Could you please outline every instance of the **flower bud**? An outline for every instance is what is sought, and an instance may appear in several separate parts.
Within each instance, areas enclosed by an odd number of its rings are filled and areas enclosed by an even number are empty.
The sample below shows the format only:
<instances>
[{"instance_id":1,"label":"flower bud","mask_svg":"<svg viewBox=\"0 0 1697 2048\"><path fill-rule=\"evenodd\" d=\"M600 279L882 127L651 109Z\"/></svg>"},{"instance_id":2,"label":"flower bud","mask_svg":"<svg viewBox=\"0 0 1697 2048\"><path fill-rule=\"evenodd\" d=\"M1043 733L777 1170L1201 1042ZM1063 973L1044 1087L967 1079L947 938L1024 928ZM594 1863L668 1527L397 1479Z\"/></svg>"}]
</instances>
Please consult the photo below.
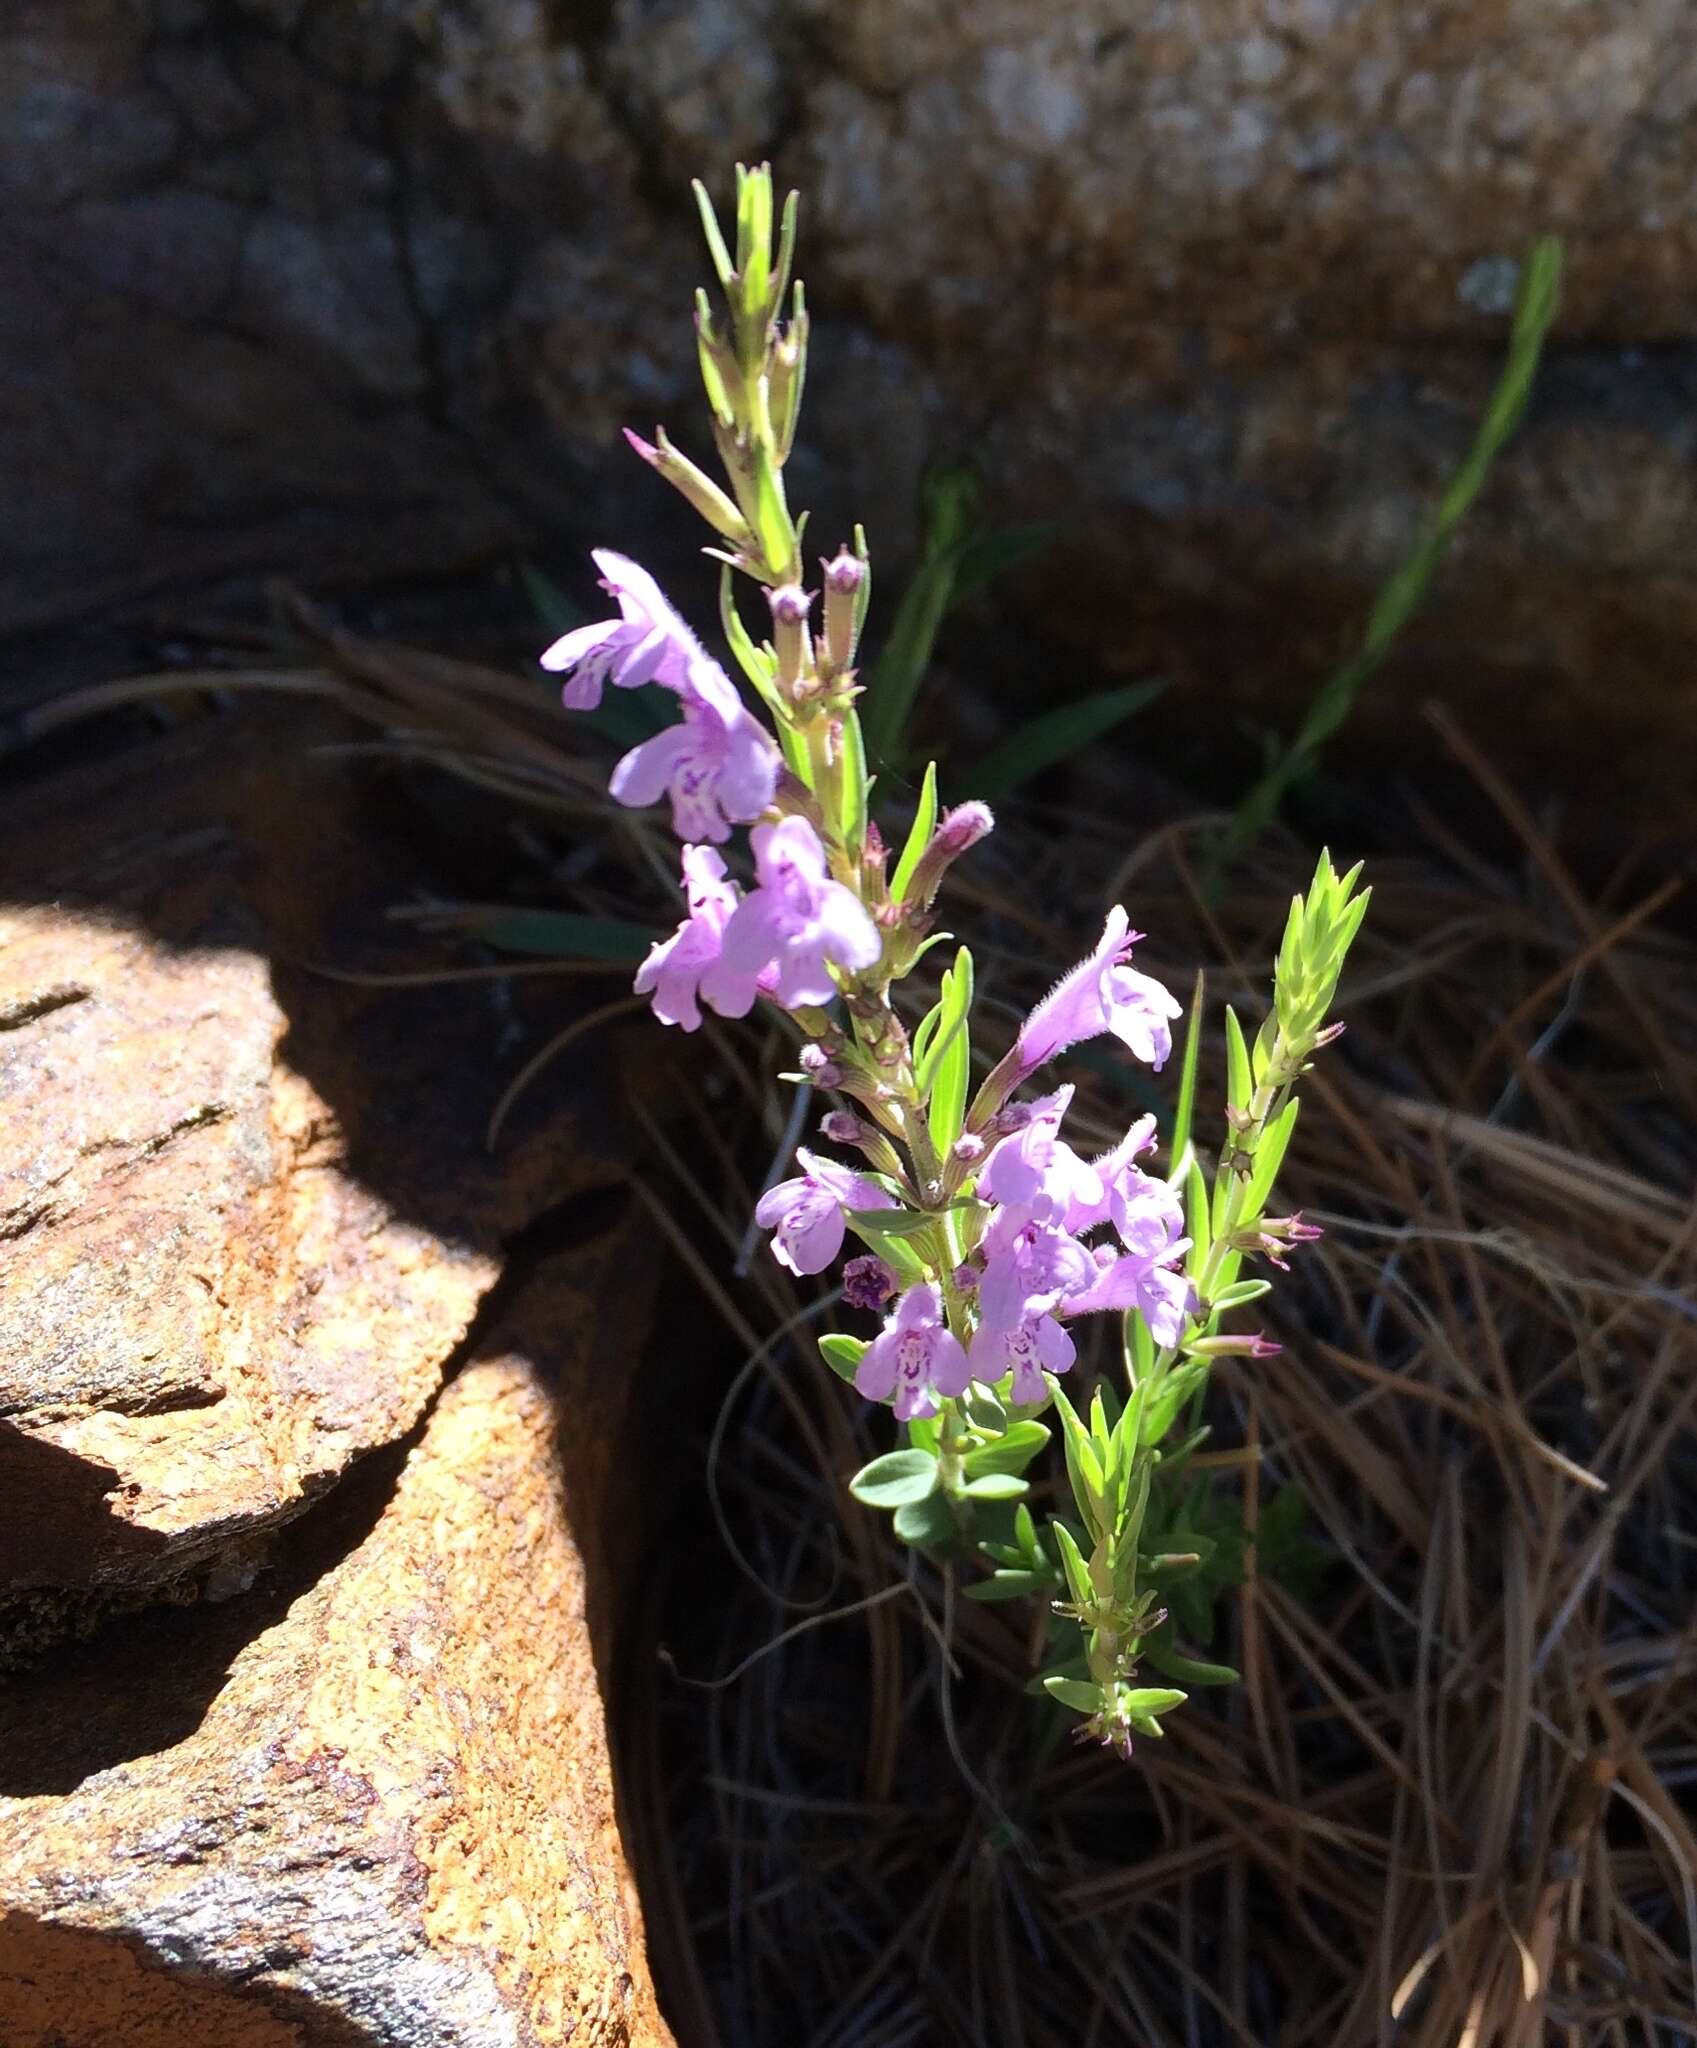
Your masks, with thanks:
<instances>
[{"instance_id":1,"label":"flower bud","mask_svg":"<svg viewBox=\"0 0 1697 2048\"><path fill-rule=\"evenodd\" d=\"M811 1041L802 1047L798 1056L798 1064L813 1085L822 1088L832 1088L838 1086L843 1078L841 1069L820 1044Z\"/></svg>"},{"instance_id":2,"label":"flower bud","mask_svg":"<svg viewBox=\"0 0 1697 2048\"><path fill-rule=\"evenodd\" d=\"M992 1138L1010 1135L1022 1129L1031 1122L1034 1113L1032 1104L1024 1102L1008 1103L993 1115L985 1125L985 1135Z\"/></svg>"},{"instance_id":3,"label":"flower bud","mask_svg":"<svg viewBox=\"0 0 1697 2048\"><path fill-rule=\"evenodd\" d=\"M1325 1235L1320 1227L1305 1222L1300 1211L1283 1218L1264 1218L1255 1226L1233 1234L1227 1241L1232 1249L1250 1255L1261 1254L1281 1270L1288 1270L1287 1252L1295 1246L1319 1241Z\"/></svg>"},{"instance_id":4,"label":"flower bud","mask_svg":"<svg viewBox=\"0 0 1697 2048\"><path fill-rule=\"evenodd\" d=\"M777 684L787 697L796 701L803 693L800 687L807 667L808 647L807 625L813 594L794 584L769 589L768 598L772 616L774 647L777 658Z\"/></svg>"},{"instance_id":5,"label":"flower bud","mask_svg":"<svg viewBox=\"0 0 1697 2048\"><path fill-rule=\"evenodd\" d=\"M963 1133L955 1140L951 1149L953 1157L964 1164L970 1165L982 1157L986 1149L984 1139L972 1133Z\"/></svg>"},{"instance_id":6,"label":"flower bud","mask_svg":"<svg viewBox=\"0 0 1697 2048\"><path fill-rule=\"evenodd\" d=\"M842 1297L849 1306L876 1311L895 1296L900 1288L893 1272L881 1259L869 1254L850 1259L844 1266L842 1280Z\"/></svg>"},{"instance_id":7,"label":"flower bud","mask_svg":"<svg viewBox=\"0 0 1697 2048\"><path fill-rule=\"evenodd\" d=\"M903 900L910 912L928 910L945 872L955 859L989 835L995 823L988 805L976 800L957 805L943 815L916 867Z\"/></svg>"},{"instance_id":8,"label":"flower bud","mask_svg":"<svg viewBox=\"0 0 1697 2048\"><path fill-rule=\"evenodd\" d=\"M1259 1360L1279 1355L1284 1347L1258 1333L1218 1335L1200 1338L1185 1346L1187 1356L1211 1359L1234 1355Z\"/></svg>"},{"instance_id":9,"label":"flower bud","mask_svg":"<svg viewBox=\"0 0 1697 2048\"><path fill-rule=\"evenodd\" d=\"M822 1135L833 1142L845 1145L860 1145L876 1135L872 1130L849 1110L840 1109L829 1112L821 1121L820 1127Z\"/></svg>"},{"instance_id":10,"label":"flower bud","mask_svg":"<svg viewBox=\"0 0 1697 2048\"><path fill-rule=\"evenodd\" d=\"M852 665L857 645L861 592L868 574L866 564L845 546L831 561L823 563L825 583L824 628L828 663L833 671L844 671Z\"/></svg>"},{"instance_id":11,"label":"flower bud","mask_svg":"<svg viewBox=\"0 0 1697 2048\"><path fill-rule=\"evenodd\" d=\"M956 1291L963 1294L971 1292L977 1288L981 1277L978 1269L969 1263L962 1263L955 1268L951 1276L951 1283Z\"/></svg>"}]
</instances>

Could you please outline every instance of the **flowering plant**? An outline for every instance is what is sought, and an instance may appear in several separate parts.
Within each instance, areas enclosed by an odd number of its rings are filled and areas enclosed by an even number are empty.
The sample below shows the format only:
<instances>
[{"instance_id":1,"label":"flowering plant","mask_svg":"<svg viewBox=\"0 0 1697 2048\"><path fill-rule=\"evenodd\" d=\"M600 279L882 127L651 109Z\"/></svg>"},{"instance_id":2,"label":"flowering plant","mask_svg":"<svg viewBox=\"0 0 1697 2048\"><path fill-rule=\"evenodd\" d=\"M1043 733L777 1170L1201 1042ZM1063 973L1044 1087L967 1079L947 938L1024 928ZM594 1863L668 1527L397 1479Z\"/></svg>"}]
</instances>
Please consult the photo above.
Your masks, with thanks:
<instances>
[{"instance_id":1,"label":"flowering plant","mask_svg":"<svg viewBox=\"0 0 1697 2048\"><path fill-rule=\"evenodd\" d=\"M821 1131L860 1165L801 1150L798 1173L767 1190L755 1212L781 1262L800 1276L826 1272L852 1233L866 1249L843 1268L842 1300L883 1317L876 1335L822 1337L824 1361L903 1425L904 1441L850 1481L908 1543L988 1561L978 1598L1043 1597L1080 1632L1079 1652L1040 1679L1089 1734L1125 1753L1197 1684L1233 1675L1179 1653L1160 1587L1197 1560L1157 1545L1150 1501L1204 1434L1167 1442L1220 1355L1272 1356L1277 1346L1221 1325L1270 1285L1241 1271L1319 1234L1299 1218L1266 1213L1297 1115L1296 1084L1315 1051L1343 1027L1326 1023L1341 968L1369 899L1323 855L1308 893L1292 902L1267 1017L1251 1042L1228 1009L1226 1134L1211 1177L1192 1139L1200 1001L1192 1009L1165 1174L1152 1170L1156 1119L1143 1117L1102 1157L1083 1159L1063 1136L1071 1086L1023 1099L1020 1090L1069 1048L1109 1035L1151 1069L1167 1064L1181 1005L1132 961L1139 935L1114 905L1095 947L1028 1015L1009 1049L973 1087L973 954L959 946L923 1016L906 1015L898 991L937 944L933 905L949 867L993 829L989 809L971 800L940 813L934 764L895 860L871 814L856 662L871 586L864 533L822 564L821 590L811 590L783 480L803 388L809 325L801 283L791 284L797 201L792 193L775 233L770 172L738 168L734 260L704 189L695 187L724 310L699 293L694 324L723 487L659 432L630 444L714 529L726 643L771 723L767 729L639 565L606 549L594 557L619 616L569 632L543 654L572 709L594 709L604 690L656 686L677 698L677 721L616 764L610 793L627 806L671 801L687 914L636 975L660 1021L694 1032L702 1006L734 1019L765 1001L787 1015L802 1040L792 1082L837 1096ZM1099 1384L1081 1416L1061 1385L1077 1358L1072 1326L1097 1313L1121 1318L1126 1393ZM1051 1437L1039 1414L1055 1409L1075 1511L1036 1526L1025 1473ZM763 588L770 629L757 641L737 610L737 574ZM716 849L748 825L753 885L744 888Z\"/></svg>"}]
</instances>

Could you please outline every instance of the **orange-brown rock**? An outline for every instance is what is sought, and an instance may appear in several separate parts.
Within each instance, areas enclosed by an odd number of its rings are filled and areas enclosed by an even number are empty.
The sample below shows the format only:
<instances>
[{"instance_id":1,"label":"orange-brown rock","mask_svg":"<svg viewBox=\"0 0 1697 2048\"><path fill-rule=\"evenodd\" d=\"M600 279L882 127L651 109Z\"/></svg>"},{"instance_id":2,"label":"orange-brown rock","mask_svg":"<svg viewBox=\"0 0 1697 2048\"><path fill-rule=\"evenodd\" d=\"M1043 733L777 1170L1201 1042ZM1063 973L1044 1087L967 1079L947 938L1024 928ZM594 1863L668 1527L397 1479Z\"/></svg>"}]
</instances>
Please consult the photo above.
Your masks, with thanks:
<instances>
[{"instance_id":1,"label":"orange-brown rock","mask_svg":"<svg viewBox=\"0 0 1697 2048\"><path fill-rule=\"evenodd\" d=\"M588 1600L598 1558L580 1494L607 1470L637 1325L619 1283L636 1251L628 1221L542 1262L438 1402L403 1464L380 1454L291 1531L274 1573L229 1606L133 1617L0 1693L0 1859L0 2040L15 2048L655 2048L670 2039L657 2015L616 1823Z\"/></svg>"},{"instance_id":2,"label":"orange-brown rock","mask_svg":"<svg viewBox=\"0 0 1697 2048\"><path fill-rule=\"evenodd\" d=\"M311 968L349 957L418 878L418 849L391 845L346 764L313 753L339 726L299 712L214 719L14 800L0 840L0 1646L21 1652L115 1600L236 1591L251 1575L265 1535L306 1507L362 1453L405 1435L437 1388L516 1232L563 1198L615 1176L587 1068L575 1097L554 1096L492 1159L482 1129L506 1072L496 1044L528 1050L533 1023L521 997L497 1014L487 983L436 990L347 988Z\"/></svg>"},{"instance_id":3,"label":"orange-brown rock","mask_svg":"<svg viewBox=\"0 0 1697 2048\"><path fill-rule=\"evenodd\" d=\"M496 1271L494 1261L399 1218L345 1170L328 1105L278 1054L286 1028L262 954L245 947L170 949L136 928L49 906L0 911L0 1001L16 1020L0 1039L0 1220L7 1272L0 1338L0 1593L40 1584L132 1589L236 1553L241 1538L297 1511L359 1452L401 1436L418 1416Z\"/></svg>"}]
</instances>

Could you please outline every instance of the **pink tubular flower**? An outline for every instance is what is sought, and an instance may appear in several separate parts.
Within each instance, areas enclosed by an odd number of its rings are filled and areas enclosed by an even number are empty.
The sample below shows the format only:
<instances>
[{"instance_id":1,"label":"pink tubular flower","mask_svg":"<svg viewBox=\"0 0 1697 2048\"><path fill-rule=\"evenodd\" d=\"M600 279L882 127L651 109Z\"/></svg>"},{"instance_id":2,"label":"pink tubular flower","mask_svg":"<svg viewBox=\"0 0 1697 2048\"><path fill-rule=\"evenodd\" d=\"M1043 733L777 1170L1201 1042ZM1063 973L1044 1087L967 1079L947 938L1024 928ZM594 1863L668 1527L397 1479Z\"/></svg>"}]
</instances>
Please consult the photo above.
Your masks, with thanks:
<instances>
[{"instance_id":1,"label":"pink tubular flower","mask_svg":"<svg viewBox=\"0 0 1697 2048\"><path fill-rule=\"evenodd\" d=\"M898 1206L890 1195L874 1181L830 1160L798 1147L797 1158L804 1170L801 1176L775 1185L761 1197L754 1214L759 1226L775 1230L771 1248L778 1261L799 1276L820 1273L832 1264L842 1248L846 1227L844 1209L888 1209Z\"/></svg>"},{"instance_id":2,"label":"pink tubular flower","mask_svg":"<svg viewBox=\"0 0 1697 2048\"><path fill-rule=\"evenodd\" d=\"M1109 1219L1113 1205L1113 1191L1130 1171L1140 1180L1144 1178L1132 1163L1155 1145L1156 1117L1148 1115L1133 1123L1118 1145L1089 1162L1098 1179L1101 1194L1095 1199L1076 1202L1069 1208L1064 1220L1066 1229L1081 1234Z\"/></svg>"},{"instance_id":3,"label":"pink tubular flower","mask_svg":"<svg viewBox=\"0 0 1697 2048\"><path fill-rule=\"evenodd\" d=\"M993 1212L982 1241L985 1263L979 1291L980 1316L984 1327L1011 1330L1031 1317L1048 1314L1065 1298L1094 1284L1098 1269L1090 1251L1065 1231L1005 1207Z\"/></svg>"},{"instance_id":4,"label":"pink tubular flower","mask_svg":"<svg viewBox=\"0 0 1697 2048\"><path fill-rule=\"evenodd\" d=\"M682 839L724 842L730 835L730 824L755 819L770 805L776 785L778 756L763 729L744 708L726 677L709 663L694 669L684 689L682 721L629 751L616 765L609 786L616 801L637 808L670 794L673 826Z\"/></svg>"},{"instance_id":5,"label":"pink tubular flower","mask_svg":"<svg viewBox=\"0 0 1697 2048\"><path fill-rule=\"evenodd\" d=\"M978 1177L977 1192L981 1198L1045 1221L1065 1222L1073 1211L1087 1212L1106 1201L1105 1188L1098 1169L1086 1164L1057 1134L1075 1090L1069 1084L1029 1105L1030 1117L1020 1128L996 1143Z\"/></svg>"},{"instance_id":6,"label":"pink tubular flower","mask_svg":"<svg viewBox=\"0 0 1697 2048\"><path fill-rule=\"evenodd\" d=\"M622 617L576 628L555 641L539 659L546 670L568 673L562 694L567 709L593 710L600 704L604 683L632 689L653 681L680 693L686 690L691 669L698 664L711 665L694 636L663 595L653 577L637 563L609 549L592 550L605 589L615 597Z\"/></svg>"},{"instance_id":7,"label":"pink tubular flower","mask_svg":"<svg viewBox=\"0 0 1697 2048\"><path fill-rule=\"evenodd\" d=\"M653 995L652 1010L659 1021L693 1033L701 1024L698 996L723 1017L746 1016L757 994L753 977L734 975L721 958L721 936L741 896L736 883L727 880L724 859L710 847L685 844L682 857L683 879L689 915L670 938L656 943L635 977L635 993Z\"/></svg>"},{"instance_id":8,"label":"pink tubular flower","mask_svg":"<svg viewBox=\"0 0 1697 2048\"><path fill-rule=\"evenodd\" d=\"M1016 1049L1019 1072L1025 1075L1070 1046L1109 1032L1121 1039L1136 1056L1159 1070L1171 1052L1170 1021L1182 1015L1182 1008L1160 983L1128 966L1132 945L1140 935L1130 932L1124 907L1115 905L1108 915L1101 940L1091 955L1071 971L1030 1013L1019 1035Z\"/></svg>"},{"instance_id":9,"label":"pink tubular flower","mask_svg":"<svg viewBox=\"0 0 1697 2048\"><path fill-rule=\"evenodd\" d=\"M939 1291L933 1283L911 1286L863 1355L855 1379L856 1389L869 1400L882 1401L892 1397L895 1415L905 1421L936 1414L940 1398L964 1393L971 1378L966 1352L944 1323Z\"/></svg>"},{"instance_id":10,"label":"pink tubular flower","mask_svg":"<svg viewBox=\"0 0 1697 2048\"><path fill-rule=\"evenodd\" d=\"M1189 1278L1170 1264L1188 1248L1188 1240L1180 1238L1166 1247L1159 1260L1134 1253L1116 1255L1105 1246L1097 1254L1100 1265L1092 1285L1060 1302L1059 1312L1069 1317L1096 1312L1137 1309L1143 1316L1156 1343L1165 1348L1179 1343L1193 1298Z\"/></svg>"},{"instance_id":11,"label":"pink tubular flower","mask_svg":"<svg viewBox=\"0 0 1697 2048\"><path fill-rule=\"evenodd\" d=\"M1006 1373L1012 1371L1012 1398L1019 1403L1033 1403L1044 1399L1043 1371L1064 1375L1075 1361L1077 1347L1053 1314L1028 1318L1011 1328L983 1325L977 1332L967 1353L973 1377L993 1387Z\"/></svg>"},{"instance_id":12,"label":"pink tubular flower","mask_svg":"<svg viewBox=\"0 0 1697 2048\"><path fill-rule=\"evenodd\" d=\"M854 893L829 877L824 849L810 824L793 816L751 832L751 845L756 859L758 886L738 907L724 933L724 958L736 972L757 975L775 965L774 998L786 1008L823 1005L837 996L828 963L856 972L874 965L882 948L875 926Z\"/></svg>"}]
</instances>

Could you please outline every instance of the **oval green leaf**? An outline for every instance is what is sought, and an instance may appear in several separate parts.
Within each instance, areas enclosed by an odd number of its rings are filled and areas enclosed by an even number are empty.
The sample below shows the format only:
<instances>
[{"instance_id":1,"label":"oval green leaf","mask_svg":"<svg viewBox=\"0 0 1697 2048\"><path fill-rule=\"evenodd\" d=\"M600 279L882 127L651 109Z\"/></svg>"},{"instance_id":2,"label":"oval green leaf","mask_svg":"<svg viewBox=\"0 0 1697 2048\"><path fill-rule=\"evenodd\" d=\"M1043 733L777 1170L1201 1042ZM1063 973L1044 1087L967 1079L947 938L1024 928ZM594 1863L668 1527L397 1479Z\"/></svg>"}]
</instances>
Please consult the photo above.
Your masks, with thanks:
<instances>
[{"instance_id":1,"label":"oval green leaf","mask_svg":"<svg viewBox=\"0 0 1697 2048\"><path fill-rule=\"evenodd\" d=\"M878 1509L891 1510L923 1501L936 1490L940 1478L937 1460L924 1450L910 1448L885 1454L862 1468L849 1482L851 1493L864 1504Z\"/></svg>"}]
</instances>

